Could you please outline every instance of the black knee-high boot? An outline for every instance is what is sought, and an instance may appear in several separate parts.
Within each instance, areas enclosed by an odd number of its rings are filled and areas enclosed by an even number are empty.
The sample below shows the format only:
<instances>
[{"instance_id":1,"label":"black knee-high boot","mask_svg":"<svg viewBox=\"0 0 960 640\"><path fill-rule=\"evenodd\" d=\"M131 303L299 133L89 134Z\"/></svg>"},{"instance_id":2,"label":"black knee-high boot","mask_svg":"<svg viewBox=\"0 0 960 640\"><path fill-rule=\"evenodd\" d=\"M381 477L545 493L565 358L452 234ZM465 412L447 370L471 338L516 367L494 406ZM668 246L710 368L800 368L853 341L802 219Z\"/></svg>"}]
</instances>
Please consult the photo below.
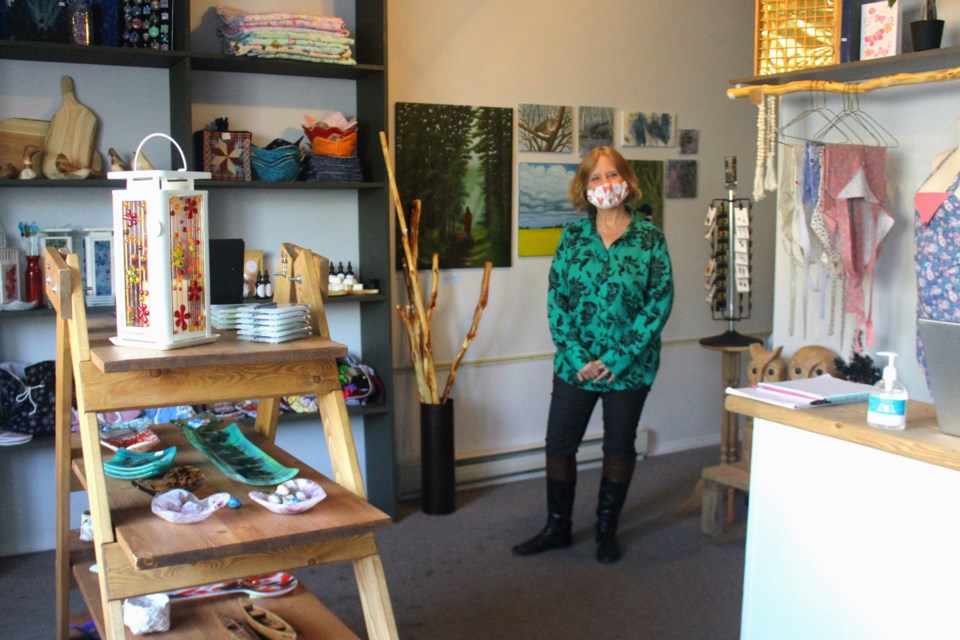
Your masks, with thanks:
<instances>
[{"instance_id":1,"label":"black knee-high boot","mask_svg":"<svg viewBox=\"0 0 960 640\"><path fill-rule=\"evenodd\" d=\"M575 493L576 479L576 458L571 456L559 458L547 457L547 522L542 531L532 538L513 547L513 553L520 556L535 555L548 550L570 546L572 539L572 525L571 518Z\"/></svg>"},{"instance_id":2,"label":"black knee-high boot","mask_svg":"<svg viewBox=\"0 0 960 640\"><path fill-rule=\"evenodd\" d=\"M605 456L603 462L603 469L598 498L596 533L597 550L596 555L598 562L611 563L619 560L622 554L617 536L619 517L626 497L636 460L623 460Z\"/></svg>"}]
</instances>

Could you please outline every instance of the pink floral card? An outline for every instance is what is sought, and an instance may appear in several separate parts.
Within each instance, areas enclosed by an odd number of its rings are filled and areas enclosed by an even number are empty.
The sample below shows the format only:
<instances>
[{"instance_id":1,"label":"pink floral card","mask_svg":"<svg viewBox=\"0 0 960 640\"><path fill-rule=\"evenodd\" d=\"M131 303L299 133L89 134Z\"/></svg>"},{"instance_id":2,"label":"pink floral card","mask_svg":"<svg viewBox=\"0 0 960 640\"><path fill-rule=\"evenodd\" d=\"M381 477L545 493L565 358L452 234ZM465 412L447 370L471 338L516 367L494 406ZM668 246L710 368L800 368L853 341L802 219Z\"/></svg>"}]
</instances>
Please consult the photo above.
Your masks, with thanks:
<instances>
[{"instance_id":1,"label":"pink floral card","mask_svg":"<svg viewBox=\"0 0 960 640\"><path fill-rule=\"evenodd\" d=\"M861 5L861 41L860 60L880 58L901 54L901 2L896 2L892 8L887 0L882 0L875 2L868 2Z\"/></svg>"}]
</instances>

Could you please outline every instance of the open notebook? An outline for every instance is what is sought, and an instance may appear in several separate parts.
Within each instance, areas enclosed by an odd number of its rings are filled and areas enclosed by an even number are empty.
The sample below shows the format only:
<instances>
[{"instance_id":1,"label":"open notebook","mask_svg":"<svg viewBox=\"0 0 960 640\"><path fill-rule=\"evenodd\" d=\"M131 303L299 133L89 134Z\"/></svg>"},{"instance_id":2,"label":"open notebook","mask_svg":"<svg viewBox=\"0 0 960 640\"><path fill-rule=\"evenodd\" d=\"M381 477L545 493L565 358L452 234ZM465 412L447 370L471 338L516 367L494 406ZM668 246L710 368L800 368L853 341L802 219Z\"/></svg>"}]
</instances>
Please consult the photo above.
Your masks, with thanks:
<instances>
[{"instance_id":1,"label":"open notebook","mask_svg":"<svg viewBox=\"0 0 960 640\"><path fill-rule=\"evenodd\" d=\"M753 387L725 389L728 394L736 395L792 409L798 409L866 401L870 394L875 389L872 385L839 379L828 374L811 378L774 382L761 382Z\"/></svg>"}]
</instances>

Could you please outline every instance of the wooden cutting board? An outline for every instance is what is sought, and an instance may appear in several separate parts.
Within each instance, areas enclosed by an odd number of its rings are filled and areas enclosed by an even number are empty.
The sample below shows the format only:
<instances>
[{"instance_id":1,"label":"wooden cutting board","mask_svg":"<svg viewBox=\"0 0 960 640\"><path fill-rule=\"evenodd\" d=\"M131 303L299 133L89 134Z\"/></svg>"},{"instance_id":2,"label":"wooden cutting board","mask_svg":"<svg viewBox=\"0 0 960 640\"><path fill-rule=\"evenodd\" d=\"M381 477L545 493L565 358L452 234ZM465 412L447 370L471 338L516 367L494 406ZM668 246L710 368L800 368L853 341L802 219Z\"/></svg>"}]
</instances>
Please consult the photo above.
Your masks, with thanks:
<instances>
[{"instance_id":1,"label":"wooden cutting board","mask_svg":"<svg viewBox=\"0 0 960 640\"><path fill-rule=\"evenodd\" d=\"M18 169L23 169L23 153L26 146L33 145L42 150L49 126L49 121L23 118L8 118L0 121L0 166L5 166L9 163L14 165Z\"/></svg>"},{"instance_id":2,"label":"wooden cutting board","mask_svg":"<svg viewBox=\"0 0 960 640\"><path fill-rule=\"evenodd\" d=\"M42 172L47 178L53 179L60 178L61 174L56 167L57 154L63 153L72 165L78 168L90 168L95 140L98 128L98 121L95 114L87 107L78 102L75 95L73 81L68 75L61 78L62 105L52 118L43 144L44 152Z\"/></svg>"}]
</instances>

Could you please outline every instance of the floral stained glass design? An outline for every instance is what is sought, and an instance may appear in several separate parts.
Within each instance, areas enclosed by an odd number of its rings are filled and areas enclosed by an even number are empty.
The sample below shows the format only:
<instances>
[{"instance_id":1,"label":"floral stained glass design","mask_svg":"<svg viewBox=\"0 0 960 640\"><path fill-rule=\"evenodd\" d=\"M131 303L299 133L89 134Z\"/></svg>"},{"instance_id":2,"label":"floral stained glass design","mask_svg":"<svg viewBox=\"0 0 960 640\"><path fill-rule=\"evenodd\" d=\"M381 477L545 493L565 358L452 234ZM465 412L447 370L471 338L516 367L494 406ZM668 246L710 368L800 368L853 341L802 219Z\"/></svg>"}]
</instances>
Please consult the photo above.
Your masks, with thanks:
<instances>
[{"instance_id":1,"label":"floral stained glass design","mask_svg":"<svg viewBox=\"0 0 960 640\"><path fill-rule=\"evenodd\" d=\"M206 231L202 227L202 216L203 196L196 195L188 196L170 196L169 203L170 227L171 231L170 246L170 268L174 335L197 331L205 331L205 296L203 288L204 276L203 270L205 246L203 240Z\"/></svg>"}]
</instances>

